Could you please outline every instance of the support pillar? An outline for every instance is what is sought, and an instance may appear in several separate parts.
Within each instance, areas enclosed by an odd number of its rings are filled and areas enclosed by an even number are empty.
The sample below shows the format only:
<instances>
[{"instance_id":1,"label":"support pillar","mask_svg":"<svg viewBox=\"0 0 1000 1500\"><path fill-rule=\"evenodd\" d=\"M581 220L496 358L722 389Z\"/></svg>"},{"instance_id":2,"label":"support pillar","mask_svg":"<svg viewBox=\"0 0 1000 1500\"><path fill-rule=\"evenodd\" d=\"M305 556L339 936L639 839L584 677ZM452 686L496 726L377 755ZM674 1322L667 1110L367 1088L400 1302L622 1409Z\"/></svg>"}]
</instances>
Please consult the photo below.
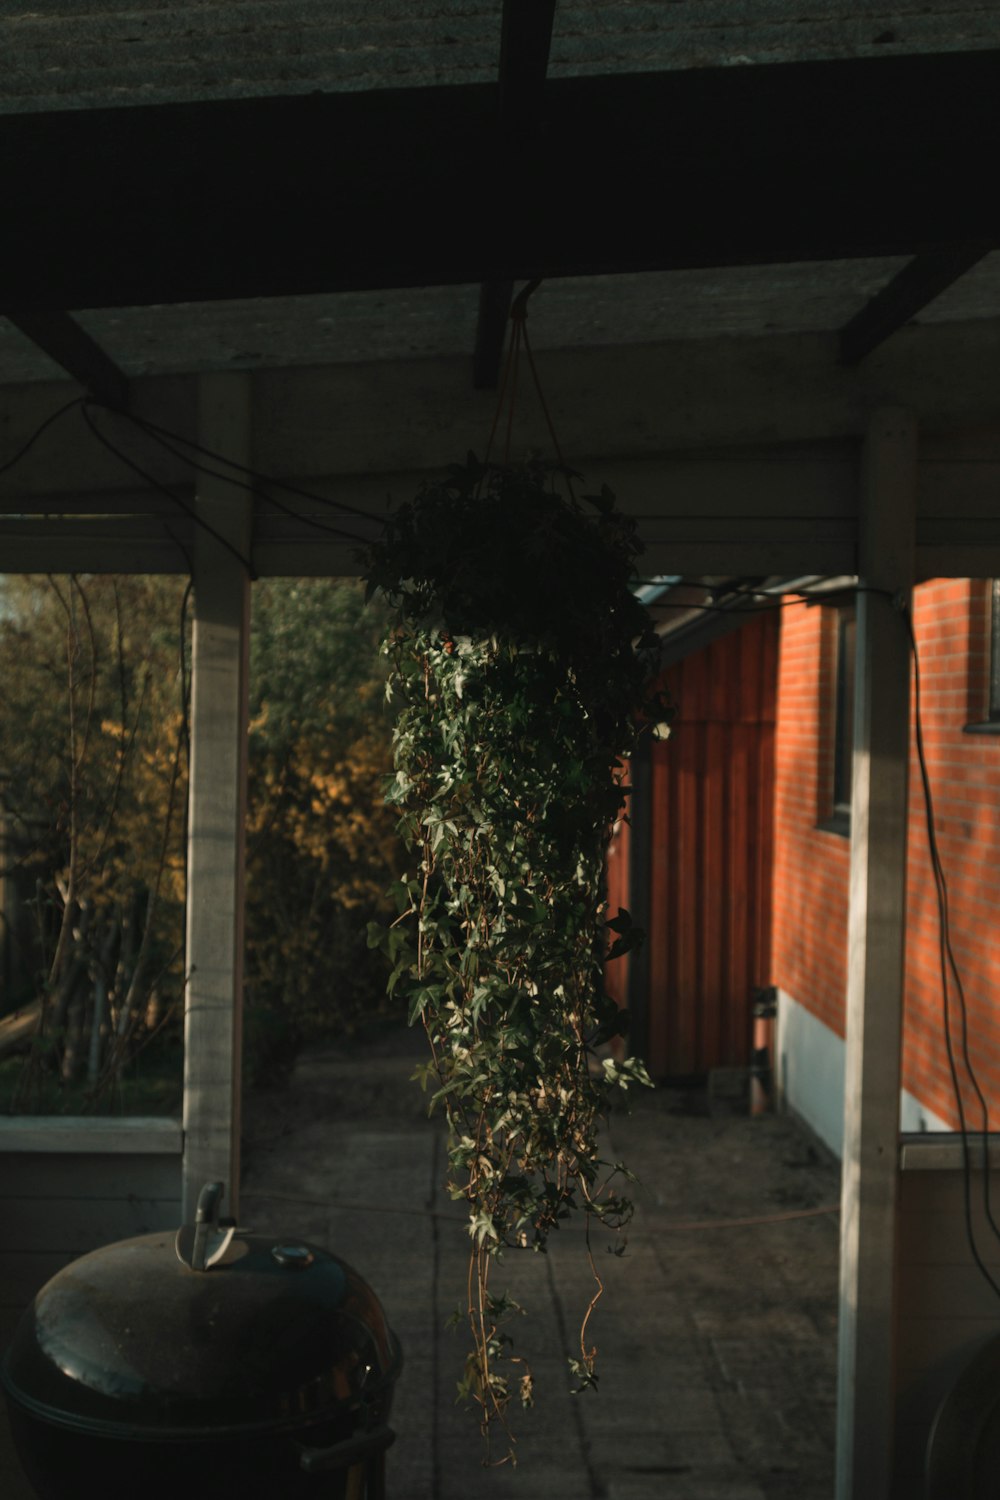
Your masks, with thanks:
<instances>
[{"instance_id":1,"label":"support pillar","mask_svg":"<svg viewBox=\"0 0 1000 1500\"><path fill-rule=\"evenodd\" d=\"M187 967L185 1038L183 1207L185 1222L193 1220L198 1194L206 1180L224 1180L226 1187L225 1212L238 1215L243 962L244 867L247 766L249 602L249 571L217 537L198 525L194 547L191 732L187 882ZM199 380L199 442L244 464L250 464L250 376L229 373L202 375ZM234 485L208 475L198 475L197 514L243 558L249 559L252 533L252 498Z\"/></svg>"},{"instance_id":2,"label":"support pillar","mask_svg":"<svg viewBox=\"0 0 1000 1500\"><path fill-rule=\"evenodd\" d=\"M845 1111L841 1233L836 1500L886 1500L890 1493L894 1412L895 1252L905 924L910 657L907 622L900 603L909 608L913 578L916 469L916 422L906 411L884 410L872 419L863 454L859 530L860 585L891 594L858 592L851 836Z\"/></svg>"}]
</instances>

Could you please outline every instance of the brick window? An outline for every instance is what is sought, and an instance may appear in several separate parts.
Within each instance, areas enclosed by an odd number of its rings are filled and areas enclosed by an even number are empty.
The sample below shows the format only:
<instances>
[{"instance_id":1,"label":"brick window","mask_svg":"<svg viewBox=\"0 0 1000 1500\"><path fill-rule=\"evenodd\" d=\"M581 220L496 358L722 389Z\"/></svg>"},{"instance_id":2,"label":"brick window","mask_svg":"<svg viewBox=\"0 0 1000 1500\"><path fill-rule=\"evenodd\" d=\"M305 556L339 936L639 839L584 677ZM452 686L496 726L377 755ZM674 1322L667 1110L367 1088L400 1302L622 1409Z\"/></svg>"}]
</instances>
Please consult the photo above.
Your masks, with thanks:
<instances>
[{"instance_id":1,"label":"brick window","mask_svg":"<svg viewBox=\"0 0 1000 1500\"><path fill-rule=\"evenodd\" d=\"M1000 734L1000 579L992 579L982 590L973 592L970 626L968 713L972 722L965 724L966 732L986 734Z\"/></svg>"},{"instance_id":2,"label":"brick window","mask_svg":"<svg viewBox=\"0 0 1000 1500\"><path fill-rule=\"evenodd\" d=\"M824 607L825 618L823 626L827 708L821 712L820 767L820 828L846 836L850 834L856 640L856 608L851 604Z\"/></svg>"},{"instance_id":3,"label":"brick window","mask_svg":"<svg viewBox=\"0 0 1000 1500\"><path fill-rule=\"evenodd\" d=\"M989 658L988 699L987 721L1000 727L1000 579L993 579L991 585L990 606Z\"/></svg>"},{"instance_id":4,"label":"brick window","mask_svg":"<svg viewBox=\"0 0 1000 1500\"><path fill-rule=\"evenodd\" d=\"M837 609L836 697L833 796L833 811L835 815L850 820L853 741L856 640L856 612L853 605Z\"/></svg>"}]
</instances>

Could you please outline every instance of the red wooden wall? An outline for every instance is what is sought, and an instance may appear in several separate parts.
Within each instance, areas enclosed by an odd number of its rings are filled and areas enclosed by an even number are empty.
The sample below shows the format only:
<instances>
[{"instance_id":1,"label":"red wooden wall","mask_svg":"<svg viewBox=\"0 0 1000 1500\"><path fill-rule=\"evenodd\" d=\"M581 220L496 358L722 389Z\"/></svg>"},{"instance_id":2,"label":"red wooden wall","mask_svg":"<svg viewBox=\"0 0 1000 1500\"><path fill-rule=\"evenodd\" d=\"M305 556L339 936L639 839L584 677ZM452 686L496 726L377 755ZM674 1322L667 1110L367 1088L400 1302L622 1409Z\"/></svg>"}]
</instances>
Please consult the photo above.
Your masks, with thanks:
<instances>
[{"instance_id":1,"label":"red wooden wall","mask_svg":"<svg viewBox=\"0 0 1000 1500\"><path fill-rule=\"evenodd\" d=\"M632 860L632 906L639 909L647 927L647 947L642 957L646 1018L645 1056L654 1077L700 1075L717 1066L745 1065L750 1058L752 990L769 983L774 740L779 612L769 610L684 660L664 675L679 709L670 738L652 746L648 773L632 798L632 852L640 841L640 823L648 850L647 868L640 872ZM642 894L634 889L637 877L646 883Z\"/></svg>"}]
</instances>

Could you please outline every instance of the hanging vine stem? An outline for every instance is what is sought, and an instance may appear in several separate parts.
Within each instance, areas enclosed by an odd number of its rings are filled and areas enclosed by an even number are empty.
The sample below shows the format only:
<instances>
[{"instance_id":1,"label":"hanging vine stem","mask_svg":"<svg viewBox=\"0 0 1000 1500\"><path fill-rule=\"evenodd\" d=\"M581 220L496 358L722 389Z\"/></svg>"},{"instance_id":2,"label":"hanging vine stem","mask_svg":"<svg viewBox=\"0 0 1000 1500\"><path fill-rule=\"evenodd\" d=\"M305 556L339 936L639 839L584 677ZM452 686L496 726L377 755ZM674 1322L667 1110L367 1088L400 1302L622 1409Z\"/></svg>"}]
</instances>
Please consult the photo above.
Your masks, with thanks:
<instances>
[{"instance_id":1,"label":"hanging vine stem","mask_svg":"<svg viewBox=\"0 0 1000 1500\"><path fill-rule=\"evenodd\" d=\"M532 1404L533 1373L506 1329L518 1303L490 1288L495 1265L511 1252L545 1250L549 1234L578 1211L586 1218L586 1251L598 1286L581 1318L580 1357L569 1359L577 1390L597 1383L588 1327L603 1289L590 1246L594 1223L617 1235L627 1224L632 1206L608 1186L621 1164L601 1161L597 1140L598 1125L623 1088L649 1080L639 1060L600 1057L596 1048L627 1031L627 1018L604 991L604 960L635 947L640 937L627 912L607 913L603 881L604 859L612 826L627 798L627 760L644 713L653 723L670 716L662 699L647 700L658 641L629 586L638 549L634 524L618 510L608 489L579 501L556 490L553 472L542 466L488 466L470 459L396 511L368 559L369 594L380 589L397 611L383 648L390 665L388 690L400 703L394 738L395 771L388 793L418 867L395 887L398 918L386 928L372 923L368 939L391 959L390 990L405 995L411 1023L423 1022L431 1058L418 1072L448 1120L448 1191L467 1206L471 1246L465 1310L471 1345L459 1391L477 1406L486 1444L497 1427L508 1441L501 1463L515 1458L508 1404ZM518 344L515 330L507 365L511 380Z\"/></svg>"}]
</instances>

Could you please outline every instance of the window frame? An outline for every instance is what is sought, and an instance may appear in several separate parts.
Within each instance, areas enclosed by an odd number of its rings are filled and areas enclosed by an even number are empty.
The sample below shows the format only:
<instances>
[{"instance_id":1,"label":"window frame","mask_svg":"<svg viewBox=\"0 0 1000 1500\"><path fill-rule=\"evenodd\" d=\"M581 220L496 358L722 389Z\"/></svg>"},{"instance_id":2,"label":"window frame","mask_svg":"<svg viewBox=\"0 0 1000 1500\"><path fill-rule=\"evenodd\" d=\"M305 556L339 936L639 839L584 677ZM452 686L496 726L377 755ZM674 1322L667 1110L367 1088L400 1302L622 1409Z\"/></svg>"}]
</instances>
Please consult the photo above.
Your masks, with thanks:
<instances>
[{"instance_id":1,"label":"window frame","mask_svg":"<svg viewBox=\"0 0 1000 1500\"><path fill-rule=\"evenodd\" d=\"M856 669L857 612L855 601L828 605L827 647L832 665L832 686L825 713L820 714L820 795L824 813L817 825L820 830L846 837L850 837L853 764L853 736Z\"/></svg>"},{"instance_id":2,"label":"window frame","mask_svg":"<svg viewBox=\"0 0 1000 1500\"><path fill-rule=\"evenodd\" d=\"M970 713L980 715L963 726L964 732L975 734L1000 734L1000 577L989 580L989 590L985 602L985 669L973 674L969 684Z\"/></svg>"}]
</instances>

